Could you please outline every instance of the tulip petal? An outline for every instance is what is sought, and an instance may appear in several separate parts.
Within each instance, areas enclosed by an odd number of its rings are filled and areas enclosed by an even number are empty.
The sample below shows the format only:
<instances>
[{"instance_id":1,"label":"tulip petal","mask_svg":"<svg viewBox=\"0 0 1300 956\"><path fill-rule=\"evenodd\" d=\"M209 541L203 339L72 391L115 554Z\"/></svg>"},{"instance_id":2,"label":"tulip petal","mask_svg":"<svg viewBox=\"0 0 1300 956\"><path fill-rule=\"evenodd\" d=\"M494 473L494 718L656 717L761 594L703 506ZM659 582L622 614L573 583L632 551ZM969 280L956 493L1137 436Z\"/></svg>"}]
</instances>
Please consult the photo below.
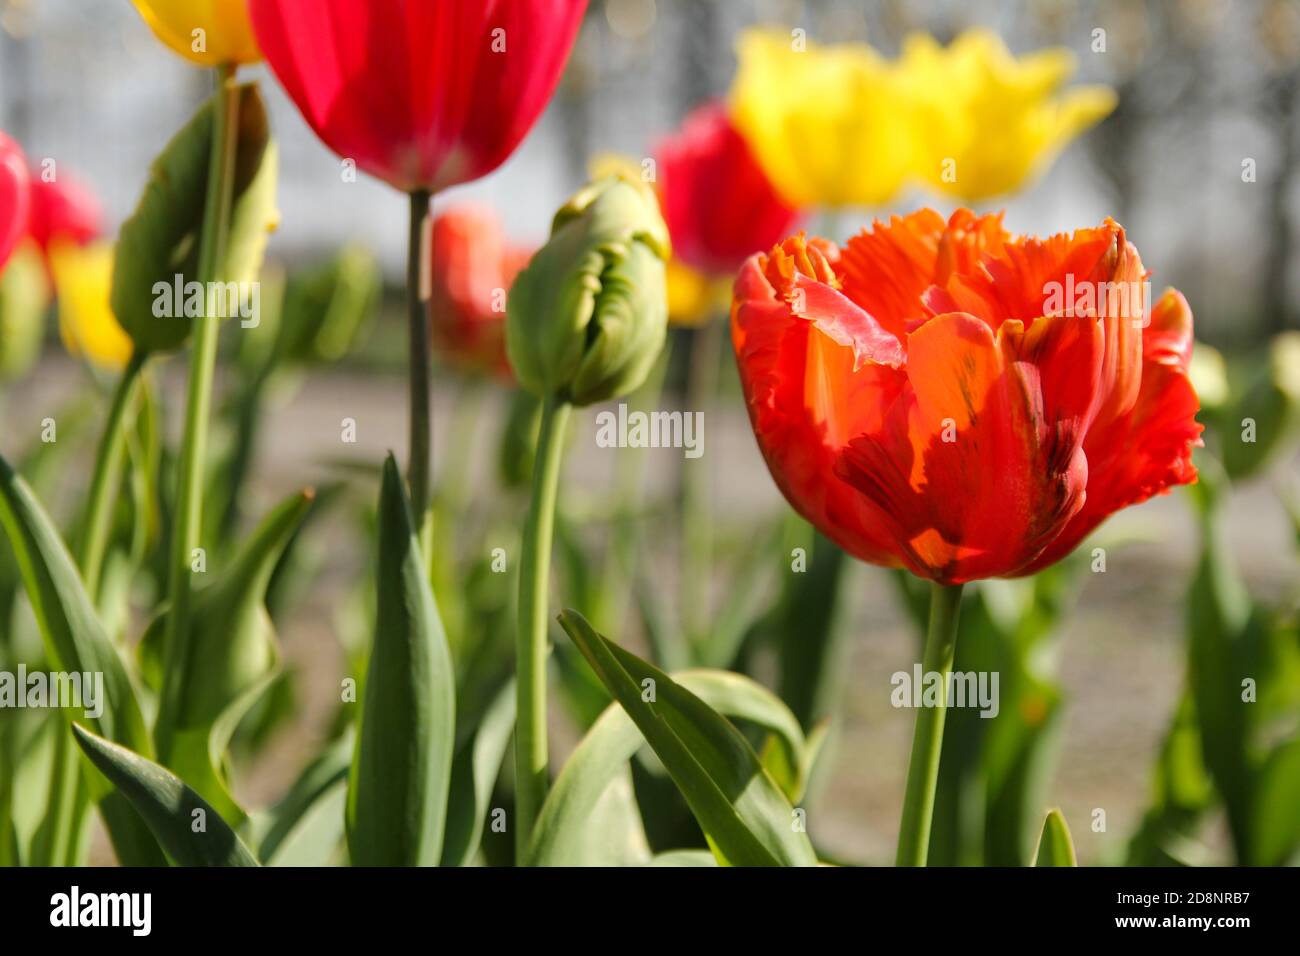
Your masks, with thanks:
<instances>
[{"instance_id":1,"label":"tulip petal","mask_svg":"<svg viewBox=\"0 0 1300 956\"><path fill-rule=\"evenodd\" d=\"M865 229L848 240L841 253L840 270L845 294L862 308L876 316L882 325L901 339L906 335L905 318L916 313L920 295L934 280L939 241L945 229L944 220L932 210L923 209L906 217L892 216L888 224L876 221L871 231Z\"/></svg>"},{"instance_id":2,"label":"tulip petal","mask_svg":"<svg viewBox=\"0 0 1300 956\"><path fill-rule=\"evenodd\" d=\"M1025 332L1018 322L998 338L984 321L967 314L939 315L910 336L907 372L910 385L890 411L883 431L854 439L836 464L837 473L893 517L899 546L913 572L948 583L1011 573L1038 554L1082 505L1089 467L1080 446L1100 363L1101 339L1093 323L1071 319L1042 319Z\"/></svg>"},{"instance_id":3,"label":"tulip petal","mask_svg":"<svg viewBox=\"0 0 1300 956\"><path fill-rule=\"evenodd\" d=\"M1087 500L1081 510L1042 553L1020 573L1031 574L1067 555L1113 512L1196 480L1196 469L1192 461L1193 448L1201 446L1202 425L1195 420L1200 403L1180 358L1190 347L1192 316L1183 296L1169 289L1153 309L1151 328L1157 331L1148 337L1146 357L1142 365L1139 398L1125 415L1090 430L1083 445L1090 464Z\"/></svg>"},{"instance_id":4,"label":"tulip petal","mask_svg":"<svg viewBox=\"0 0 1300 956\"><path fill-rule=\"evenodd\" d=\"M736 284L731 332L751 420L761 451L781 491L795 509L853 555L873 563L897 566L900 562L886 528L888 517L875 504L829 474L833 463L844 443L856 434L881 427L884 411L892 405L907 379L903 373L887 365L872 363L860 365L851 346L842 345L804 317L796 316L777 295L755 255L742 268Z\"/></svg>"},{"instance_id":5,"label":"tulip petal","mask_svg":"<svg viewBox=\"0 0 1300 956\"><path fill-rule=\"evenodd\" d=\"M1142 336L1144 358L1148 361L1174 365L1186 372L1190 368L1193 343L1193 319L1189 304L1180 292L1167 288L1152 309L1149 323Z\"/></svg>"}]
</instances>

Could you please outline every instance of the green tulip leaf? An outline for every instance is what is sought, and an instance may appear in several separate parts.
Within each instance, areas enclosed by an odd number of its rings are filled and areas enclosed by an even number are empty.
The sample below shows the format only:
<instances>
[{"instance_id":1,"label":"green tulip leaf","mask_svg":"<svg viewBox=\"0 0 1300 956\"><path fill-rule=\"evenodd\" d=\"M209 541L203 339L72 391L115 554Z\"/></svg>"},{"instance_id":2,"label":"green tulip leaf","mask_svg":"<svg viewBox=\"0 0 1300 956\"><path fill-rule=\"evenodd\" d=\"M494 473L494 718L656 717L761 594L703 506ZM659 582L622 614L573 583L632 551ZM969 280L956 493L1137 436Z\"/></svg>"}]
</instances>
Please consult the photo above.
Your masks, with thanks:
<instances>
[{"instance_id":1,"label":"green tulip leaf","mask_svg":"<svg viewBox=\"0 0 1300 956\"><path fill-rule=\"evenodd\" d=\"M116 787L138 812L166 852L177 864L185 866L258 866L256 858L212 806L171 772L127 749L112 743L74 724L72 730L80 747L95 767Z\"/></svg>"},{"instance_id":2,"label":"green tulip leaf","mask_svg":"<svg viewBox=\"0 0 1300 956\"><path fill-rule=\"evenodd\" d=\"M1252 852L1250 862L1255 866L1286 866L1300 846L1300 770L1300 740L1294 739L1280 745L1270 752L1263 765L1257 772L1254 790L1255 811L1251 818Z\"/></svg>"},{"instance_id":3,"label":"green tulip leaf","mask_svg":"<svg viewBox=\"0 0 1300 956\"><path fill-rule=\"evenodd\" d=\"M407 497L395 460L389 455L384 466L379 508L378 593L376 627L364 689L358 739L350 775L347 808L347 839L353 865L436 865L441 860L455 741L455 686L451 656L420 551Z\"/></svg>"},{"instance_id":4,"label":"green tulip leaf","mask_svg":"<svg viewBox=\"0 0 1300 956\"><path fill-rule=\"evenodd\" d=\"M344 817L348 774L355 737L350 727L308 764L286 795L268 810L253 814L250 821L259 860L266 866L324 866L336 859L344 843Z\"/></svg>"},{"instance_id":5,"label":"green tulip leaf","mask_svg":"<svg viewBox=\"0 0 1300 956\"><path fill-rule=\"evenodd\" d=\"M133 686L123 662L102 627L72 559L58 532L27 484L4 459L0 457L0 519L12 545L27 593L52 663L61 671L104 674L104 714L88 722L102 735L147 753L149 739Z\"/></svg>"},{"instance_id":6,"label":"green tulip leaf","mask_svg":"<svg viewBox=\"0 0 1300 956\"><path fill-rule=\"evenodd\" d=\"M224 765L230 740L240 721L277 678L280 666L274 629L264 605L268 585L280 557L313 505L315 494L309 489L290 496L267 515L215 582L194 592L184 674L180 679L180 708L173 726L161 729L173 739L168 766L215 806L230 825L240 827L247 816L229 792ZM167 610L163 609L154 619L141 642L141 669L152 686L160 686Z\"/></svg>"},{"instance_id":7,"label":"green tulip leaf","mask_svg":"<svg viewBox=\"0 0 1300 956\"><path fill-rule=\"evenodd\" d=\"M514 731L516 696L514 681L509 681L497 694L471 735L457 750L452 766L441 866L469 866L479 846L493 789Z\"/></svg>"},{"instance_id":8,"label":"green tulip leaf","mask_svg":"<svg viewBox=\"0 0 1300 956\"><path fill-rule=\"evenodd\" d=\"M102 735L144 754L151 754L151 740L145 726L135 689L125 666L99 620L71 556L54 525L28 486L4 459L0 457L0 523L4 526L50 661L59 671L103 674L103 714L87 721ZM143 822L100 777L91 776L91 795L98 803L119 861L125 865L156 865L163 861L157 845L144 826Z\"/></svg>"},{"instance_id":9,"label":"green tulip leaf","mask_svg":"<svg viewBox=\"0 0 1300 956\"><path fill-rule=\"evenodd\" d=\"M596 633L580 615L568 609L559 616L561 624L655 752L679 788L721 862L731 865L815 865L817 859L795 810L762 765L743 735L713 708L677 681Z\"/></svg>"},{"instance_id":10,"label":"green tulip leaf","mask_svg":"<svg viewBox=\"0 0 1300 956\"><path fill-rule=\"evenodd\" d=\"M1077 867L1077 860L1074 847L1066 821L1058 809L1053 809L1048 812L1044 821L1037 849L1035 853L1035 866L1040 867Z\"/></svg>"},{"instance_id":11,"label":"green tulip leaf","mask_svg":"<svg viewBox=\"0 0 1300 956\"><path fill-rule=\"evenodd\" d=\"M277 178L276 147L271 140L265 106L255 83L238 87L239 119L233 196L225 258L216 276L196 276L198 246L205 213L217 97L210 98L174 137L154 161L137 208L121 228L116 250L110 305L116 317L140 352L177 349L187 340L192 323L184 308L185 283L196 281L247 283L256 279L269 233L279 221L274 198ZM176 275L182 276L182 303L172 302L171 315L155 316L159 282L174 292ZM227 301L226 313L235 312Z\"/></svg>"},{"instance_id":12,"label":"green tulip leaf","mask_svg":"<svg viewBox=\"0 0 1300 956\"><path fill-rule=\"evenodd\" d=\"M594 837L587 822L629 761L645 743L636 725L619 704L610 704L594 724L562 768L544 804L534 836L530 862L535 865L613 865L608 845ZM673 679L719 713L757 726L781 742L768 744L789 761L788 755L803 752L806 766L809 749L792 713L774 694L744 675L712 670L686 670L673 674Z\"/></svg>"}]
</instances>

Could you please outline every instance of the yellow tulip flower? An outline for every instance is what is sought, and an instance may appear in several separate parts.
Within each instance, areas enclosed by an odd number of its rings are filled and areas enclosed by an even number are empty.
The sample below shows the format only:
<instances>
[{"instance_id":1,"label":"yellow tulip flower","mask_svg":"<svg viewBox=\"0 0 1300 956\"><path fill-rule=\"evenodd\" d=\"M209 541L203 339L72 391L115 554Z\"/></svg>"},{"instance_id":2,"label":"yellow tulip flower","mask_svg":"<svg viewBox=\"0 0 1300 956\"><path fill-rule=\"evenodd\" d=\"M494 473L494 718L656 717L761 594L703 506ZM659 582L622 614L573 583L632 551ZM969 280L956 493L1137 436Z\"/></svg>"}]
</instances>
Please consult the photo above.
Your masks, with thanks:
<instances>
[{"instance_id":1,"label":"yellow tulip flower","mask_svg":"<svg viewBox=\"0 0 1300 956\"><path fill-rule=\"evenodd\" d=\"M739 69L729 98L733 117L772 181L791 203L810 207L879 206L891 200L909 183L920 182L969 201L1014 192L1045 166L1068 141L1114 109L1115 93L1101 85L1062 89L1075 68L1072 55L1062 48L1044 50L1016 59L997 36L985 30L967 31L946 48L924 34L908 37L899 60L885 60L864 43L821 47L780 30L760 29L744 32L738 44Z\"/></svg>"},{"instance_id":2,"label":"yellow tulip flower","mask_svg":"<svg viewBox=\"0 0 1300 956\"><path fill-rule=\"evenodd\" d=\"M981 30L966 31L945 49L927 35L913 35L906 39L898 70L907 77L918 118L920 178L938 190L971 202L1017 191L1045 167L1070 140L1108 115L1116 105L1116 94L1106 86L1063 88L1076 67L1073 55L1064 48L1045 49L1016 59L996 34Z\"/></svg>"},{"instance_id":3,"label":"yellow tulip flower","mask_svg":"<svg viewBox=\"0 0 1300 956\"><path fill-rule=\"evenodd\" d=\"M915 169L916 142L912 112L905 103L903 79L894 68L863 43L823 47L804 40L802 34L759 28L743 32L737 44L738 70L729 100L733 118L769 177L791 205L835 207L882 204L895 196Z\"/></svg>"},{"instance_id":4,"label":"yellow tulip flower","mask_svg":"<svg viewBox=\"0 0 1300 956\"><path fill-rule=\"evenodd\" d=\"M58 303L60 335L66 348L71 354L84 357L97 367L109 371L121 370L130 358L133 348L131 340L119 324L109 305L113 270L114 250L110 242L98 242L82 247L60 241L50 248L49 258Z\"/></svg>"},{"instance_id":5,"label":"yellow tulip flower","mask_svg":"<svg viewBox=\"0 0 1300 956\"><path fill-rule=\"evenodd\" d=\"M251 27L246 0L132 0L145 21L160 40L177 53L196 64L211 67L226 64L242 65L257 62L262 58Z\"/></svg>"}]
</instances>

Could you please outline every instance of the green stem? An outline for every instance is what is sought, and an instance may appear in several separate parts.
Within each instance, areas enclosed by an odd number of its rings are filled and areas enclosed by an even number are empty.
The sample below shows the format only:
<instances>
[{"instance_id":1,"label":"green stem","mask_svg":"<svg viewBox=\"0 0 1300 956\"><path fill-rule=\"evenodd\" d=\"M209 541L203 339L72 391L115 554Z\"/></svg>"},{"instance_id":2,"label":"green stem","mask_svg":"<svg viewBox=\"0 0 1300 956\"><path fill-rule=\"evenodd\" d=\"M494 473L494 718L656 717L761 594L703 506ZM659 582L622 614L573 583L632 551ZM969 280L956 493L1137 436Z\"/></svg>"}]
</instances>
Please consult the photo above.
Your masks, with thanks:
<instances>
[{"instance_id":1,"label":"green stem","mask_svg":"<svg viewBox=\"0 0 1300 956\"><path fill-rule=\"evenodd\" d=\"M88 492L88 504L83 522L78 559L86 589L93 604L97 601L104 558L112 525L113 508L126 448L125 419L147 356L134 351L117 385L96 455L94 469Z\"/></svg>"},{"instance_id":2,"label":"green stem","mask_svg":"<svg viewBox=\"0 0 1300 956\"><path fill-rule=\"evenodd\" d=\"M947 689L955 651L962 586L932 583L930 615L923 657L923 679L929 681L934 673L940 677L939 703L934 707L918 706L906 787L896 862L898 866L922 866L926 864L947 705Z\"/></svg>"},{"instance_id":3,"label":"green stem","mask_svg":"<svg viewBox=\"0 0 1300 956\"><path fill-rule=\"evenodd\" d=\"M163 676L155 734L158 757L164 765L170 760L174 725L182 703L187 670L190 603L192 594L191 565L193 551L201 545L203 492L212 390L214 381L220 319L209 296L203 315L196 317L189 374L186 415L178 468L178 483L171 546L168 592L170 606L165 627ZM214 282L225 255L234 185L238 122L239 96L232 66L218 67L218 104L215 113L205 208L199 249L198 274L202 282Z\"/></svg>"},{"instance_id":4,"label":"green stem","mask_svg":"<svg viewBox=\"0 0 1300 956\"><path fill-rule=\"evenodd\" d=\"M547 652L549 574L555 512L565 432L570 412L569 403L548 395L543 405L537 454L533 472L530 505L522 543L516 653L517 693L517 721L515 743L516 779L516 862L522 864L526 858L533 828L548 786L547 707L546 662Z\"/></svg>"},{"instance_id":5,"label":"green stem","mask_svg":"<svg viewBox=\"0 0 1300 956\"><path fill-rule=\"evenodd\" d=\"M409 352L409 454L407 475L413 516L420 535L421 547L427 562L431 551L431 530L429 520L431 457L431 398L430 375L431 351L428 306L423 279L431 265L424 260L430 253L424 242L425 224L430 212L431 194L426 190L415 190L410 193L410 216L408 238L407 284Z\"/></svg>"},{"instance_id":6,"label":"green stem","mask_svg":"<svg viewBox=\"0 0 1300 956\"><path fill-rule=\"evenodd\" d=\"M698 458L693 460L683 459L681 475L683 564L681 580L685 631L691 641L698 647L707 642L711 632L711 597L709 585L712 580L713 546L712 471ZM688 374L686 415L699 411L708 415L717 390L720 352L724 322L714 320L695 331Z\"/></svg>"}]
</instances>

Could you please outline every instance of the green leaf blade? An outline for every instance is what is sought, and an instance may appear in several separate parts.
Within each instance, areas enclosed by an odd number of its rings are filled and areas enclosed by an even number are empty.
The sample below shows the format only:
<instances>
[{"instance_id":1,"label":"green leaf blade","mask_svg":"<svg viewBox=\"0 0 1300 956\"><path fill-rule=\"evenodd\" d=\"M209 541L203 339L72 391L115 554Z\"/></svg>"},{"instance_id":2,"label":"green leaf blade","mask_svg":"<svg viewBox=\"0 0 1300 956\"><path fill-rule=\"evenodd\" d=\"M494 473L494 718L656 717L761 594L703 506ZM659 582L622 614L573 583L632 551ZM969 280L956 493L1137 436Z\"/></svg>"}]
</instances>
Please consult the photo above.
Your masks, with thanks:
<instances>
[{"instance_id":1,"label":"green leaf blade","mask_svg":"<svg viewBox=\"0 0 1300 956\"><path fill-rule=\"evenodd\" d=\"M1046 816L1035 857L1037 867L1078 867L1077 859L1072 839L1066 822L1059 809L1051 809Z\"/></svg>"},{"instance_id":2,"label":"green leaf blade","mask_svg":"<svg viewBox=\"0 0 1300 956\"><path fill-rule=\"evenodd\" d=\"M732 865L815 865L816 859L810 842L795 822L796 813L739 731L707 704L672 678L602 637L575 611L561 613L560 623L652 747L680 789L721 860Z\"/></svg>"},{"instance_id":3,"label":"green leaf blade","mask_svg":"<svg viewBox=\"0 0 1300 956\"><path fill-rule=\"evenodd\" d=\"M184 866L258 866L257 860L212 806L172 773L135 753L95 735L74 724L71 730L85 755L133 806L172 859Z\"/></svg>"},{"instance_id":4,"label":"green leaf blade","mask_svg":"<svg viewBox=\"0 0 1300 956\"><path fill-rule=\"evenodd\" d=\"M402 480L391 454L384 465L379 514L378 606L375 637L367 673L359 735L350 777L347 807L347 842L354 865L437 865L441 858L455 744L455 685L450 653L420 552Z\"/></svg>"}]
</instances>

